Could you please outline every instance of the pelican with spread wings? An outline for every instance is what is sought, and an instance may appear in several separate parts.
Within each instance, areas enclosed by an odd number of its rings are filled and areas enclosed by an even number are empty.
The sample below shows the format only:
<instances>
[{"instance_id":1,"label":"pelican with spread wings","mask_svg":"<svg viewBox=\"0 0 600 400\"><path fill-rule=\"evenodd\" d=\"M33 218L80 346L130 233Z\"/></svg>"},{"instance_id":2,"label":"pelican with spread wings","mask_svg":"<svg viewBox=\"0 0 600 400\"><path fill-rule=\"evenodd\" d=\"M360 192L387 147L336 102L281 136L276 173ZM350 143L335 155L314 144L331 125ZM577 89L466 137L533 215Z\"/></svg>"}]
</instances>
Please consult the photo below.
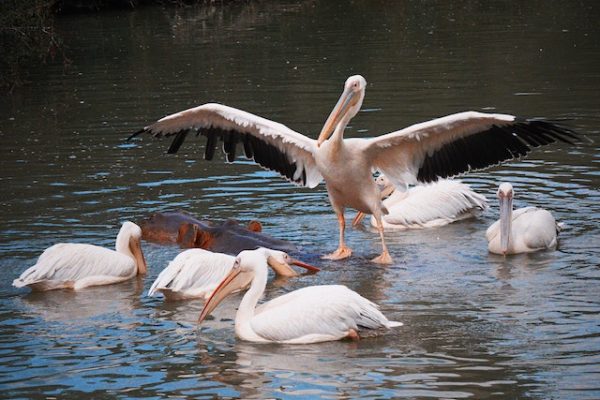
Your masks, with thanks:
<instances>
[{"instance_id":1,"label":"pelican with spread wings","mask_svg":"<svg viewBox=\"0 0 600 400\"><path fill-rule=\"evenodd\" d=\"M338 249L324 258L343 259L352 255L344 240L345 219L344 214L345 208L353 208L361 212L372 214L377 223L382 245L382 254L372 260L378 263L390 264L392 260L385 243L381 218L387 211L382 204L380 193L372 175L373 171L381 171L397 186L431 181L482 168L526 155L534 147L560 141L572 144L578 137L572 130L544 120L528 120L505 114L495 114L470 111L450 115L410 126L404 129L373 138L356 138L344 139L343 134L348 122L359 112L365 93L366 81L360 74L347 78L341 97L325 123L316 141L281 124L232 107L210 103L167 116L131 135L130 139L142 133L148 133L154 136L175 136L167 152L176 153L190 132L207 137L204 159L211 160L220 139L228 163L235 161L237 144L242 144L245 156L266 168L277 172L295 184L312 188L325 181L330 201L338 219L340 231Z\"/></svg>"}]
</instances>

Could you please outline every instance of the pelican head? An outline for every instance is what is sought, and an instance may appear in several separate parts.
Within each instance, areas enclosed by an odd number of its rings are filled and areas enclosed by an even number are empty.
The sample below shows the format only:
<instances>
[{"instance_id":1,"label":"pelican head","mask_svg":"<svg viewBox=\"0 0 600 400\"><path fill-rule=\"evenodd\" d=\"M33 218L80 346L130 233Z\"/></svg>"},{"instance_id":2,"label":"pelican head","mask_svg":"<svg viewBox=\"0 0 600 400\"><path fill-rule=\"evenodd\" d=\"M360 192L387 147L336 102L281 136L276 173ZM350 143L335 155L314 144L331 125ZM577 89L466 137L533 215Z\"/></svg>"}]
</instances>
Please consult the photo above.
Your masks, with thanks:
<instances>
[{"instance_id":1,"label":"pelican head","mask_svg":"<svg viewBox=\"0 0 600 400\"><path fill-rule=\"evenodd\" d=\"M253 280L255 273L253 264L248 265L247 263L242 264L241 252L236 258L233 266L230 272L221 282L212 293L206 302L198 320L199 324L228 296L233 293L246 286L248 282Z\"/></svg>"},{"instance_id":2,"label":"pelican head","mask_svg":"<svg viewBox=\"0 0 600 400\"><path fill-rule=\"evenodd\" d=\"M362 104L364 97L366 85L366 80L360 75L355 75L348 78L345 83L343 92L336 105L327 120L318 138L317 146L319 146L332 135L336 128L342 133L347 124L358 112Z\"/></svg>"},{"instance_id":3,"label":"pelican head","mask_svg":"<svg viewBox=\"0 0 600 400\"><path fill-rule=\"evenodd\" d=\"M137 267L138 275L147 273L147 265L142 250L141 246L142 230L138 225L129 221L123 222L123 224L117 236L116 243L116 251L122 253L130 255L134 260Z\"/></svg>"},{"instance_id":4,"label":"pelican head","mask_svg":"<svg viewBox=\"0 0 600 400\"><path fill-rule=\"evenodd\" d=\"M394 184L383 174L380 174L375 180L376 183L380 190L382 199L387 197L391 195L395 190L396 188Z\"/></svg>"},{"instance_id":5,"label":"pelican head","mask_svg":"<svg viewBox=\"0 0 600 400\"><path fill-rule=\"evenodd\" d=\"M251 282L258 271L264 270L265 281L267 265L271 266L278 274L286 276L297 276L296 272L291 268L289 264L294 264L315 272L321 269L292 258L284 252L263 248L259 248L255 250L246 250L239 253L230 272L217 287L213 292L207 301L203 309L199 318L199 324L216 308L221 301L231 294L247 286L248 282Z\"/></svg>"},{"instance_id":6,"label":"pelican head","mask_svg":"<svg viewBox=\"0 0 600 400\"><path fill-rule=\"evenodd\" d=\"M512 185L509 183L502 183L499 187L497 194L499 200L500 210L500 232L501 250L504 255L506 255L508 251L512 220L512 203L514 194Z\"/></svg>"}]
</instances>

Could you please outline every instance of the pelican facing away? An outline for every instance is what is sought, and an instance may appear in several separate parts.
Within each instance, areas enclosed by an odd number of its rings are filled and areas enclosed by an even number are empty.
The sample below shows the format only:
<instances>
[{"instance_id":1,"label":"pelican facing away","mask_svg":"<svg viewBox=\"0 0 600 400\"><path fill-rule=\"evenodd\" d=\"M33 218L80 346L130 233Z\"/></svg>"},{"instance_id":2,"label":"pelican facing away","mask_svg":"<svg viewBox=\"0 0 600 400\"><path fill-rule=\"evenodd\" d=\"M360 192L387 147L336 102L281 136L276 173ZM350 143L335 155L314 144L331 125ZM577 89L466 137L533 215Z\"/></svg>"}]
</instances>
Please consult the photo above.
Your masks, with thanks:
<instances>
[{"instance_id":1,"label":"pelican facing away","mask_svg":"<svg viewBox=\"0 0 600 400\"><path fill-rule=\"evenodd\" d=\"M382 217L382 222L385 229L392 229L399 230L429 228L443 226L453 222L476 216L481 211L487 209L487 202L486 197L475 192L467 185L458 180L443 179L427 184L412 187L407 190L399 190L382 174L376 178L376 182L380 188L384 207L388 213ZM364 217L363 213L359 212L353 221L353 225L358 225ZM377 228L377 221L371 216L371 225Z\"/></svg>"},{"instance_id":2,"label":"pelican facing away","mask_svg":"<svg viewBox=\"0 0 600 400\"><path fill-rule=\"evenodd\" d=\"M479 169L527 154L530 148L548 144L558 140L569 143L578 137L570 130L542 120L523 120L511 115L482 113L472 111L449 115L377 137L343 139L343 133L348 123L359 111L365 94L366 82L361 75L347 78L341 97L325 123L317 140L311 139L283 125L246 112L220 104L206 104L167 116L131 135L130 139L143 132L158 136L176 136L167 152L176 153L190 131L207 137L205 159L212 160L218 140L223 140L223 147L228 163L235 160L237 143L242 143L245 155L264 167L275 171L296 184L313 188L324 179L330 200L338 219L340 232L338 249L325 258L341 259L351 256L351 251L344 242L345 208L353 208L361 212L372 214L377 222L382 244L382 253L372 261L380 263L392 263L384 240L382 218L383 212L379 189L371 177L374 170L382 172L397 186L433 181L475 169Z\"/></svg>"},{"instance_id":3,"label":"pelican facing away","mask_svg":"<svg viewBox=\"0 0 600 400\"><path fill-rule=\"evenodd\" d=\"M235 257L227 254L211 252L203 249L194 248L184 251L177 255L159 275L149 290L148 295L152 296L159 292L163 294L166 300L179 300L199 298L206 300L218 285L231 271L235 262ZM265 249L262 253L268 265L280 276L290 277L299 275L289 266L291 264L300 266L310 271L317 272L319 268L294 259L284 252L269 249ZM240 282L239 290L246 288L250 283L250 278L245 282Z\"/></svg>"},{"instance_id":4,"label":"pelican facing away","mask_svg":"<svg viewBox=\"0 0 600 400\"><path fill-rule=\"evenodd\" d=\"M557 244L557 234L560 229L551 213L547 210L534 207L521 208L513 212L512 205L514 193L512 185L508 183L502 183L499 187L497 194L500 205L500 219L492 224L486 231L486 237L488 241L488 248L490 252L503 255L530 252L546 249L555 249Z\"/></svg>"},{"instance_id":5,"label":"pelican facing away","mask_svg":"<svg viewBox=\"0 0 600 400\"><path fill-rule=\"evenodd\" d=\"M242 299L235 318L235 332L240 339L253 342L268 342L300 344L338 340L346 338L358 339L361 330L372 330L402 326L400 322L390 321L381 313L376 305L345 286L331 285L306 287L283 295L257 307L258 300L262 297L266 286L268 271L263 249L244 251L239 254L229 275L219 284L206 303L199 318L200 323L214 310L221 301L240 286L240 282L245 282L249 277L252 285Z\"/></svg>"},{"instance_id":6,"label":"pelican facing away","mask_svg":"<svg viewBox=\"0 0 600 400\"><path fill-rule=\"evenodd\" d=\"M27 286L34 291L43 291L66 288L77 290L92 286L104 285L116 283L130 279L139 274L144 274L148 271L141 247L141 229L134 223L127 221L122 226L116 238L116 251L93 245L74 243L59 243L48 248L39 257L36 264L23 272L19 278L13 281L13 286L18 288Z\"/></svg>"}]
</instances>

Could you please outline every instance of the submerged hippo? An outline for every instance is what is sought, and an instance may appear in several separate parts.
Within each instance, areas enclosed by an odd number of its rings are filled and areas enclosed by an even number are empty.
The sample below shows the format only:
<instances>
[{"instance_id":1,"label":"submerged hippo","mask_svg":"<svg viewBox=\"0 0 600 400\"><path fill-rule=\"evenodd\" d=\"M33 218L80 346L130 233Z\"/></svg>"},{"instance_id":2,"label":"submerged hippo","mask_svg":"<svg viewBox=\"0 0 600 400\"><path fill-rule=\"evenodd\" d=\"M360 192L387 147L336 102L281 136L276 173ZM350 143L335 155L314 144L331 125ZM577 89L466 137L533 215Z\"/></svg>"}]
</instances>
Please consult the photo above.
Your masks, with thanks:
<instances>
[{"instance_id":1,"label":"submerged hippo","mask_svg":"<svg viewBox=\"0 0 600 400\"><path fill-rule=\"evenodd\" d=\"M155 213L139 222L144 240L163 244L168 243L177 244L183 248L202 248L212 251L236 255L243 250L254 249L260 247L264 247L288 252L297 250L296 246L286 241L273 238L261 233L262 225L257 221L252 221L246 226L242 226L235 220L228 220L218 224L207 221L202 221L184 212L168 212L164 213Z\"/></svg>"}]
</instances>

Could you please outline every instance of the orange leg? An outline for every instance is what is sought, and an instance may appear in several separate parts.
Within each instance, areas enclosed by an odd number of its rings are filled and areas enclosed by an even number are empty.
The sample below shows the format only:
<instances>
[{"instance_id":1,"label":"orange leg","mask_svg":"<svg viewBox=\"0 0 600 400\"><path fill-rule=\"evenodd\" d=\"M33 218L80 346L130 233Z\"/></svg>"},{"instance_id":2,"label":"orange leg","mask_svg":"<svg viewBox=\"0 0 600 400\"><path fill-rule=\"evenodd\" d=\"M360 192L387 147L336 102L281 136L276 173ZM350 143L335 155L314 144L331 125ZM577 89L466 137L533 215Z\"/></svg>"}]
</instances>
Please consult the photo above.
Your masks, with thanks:
<instances>
[{"instance_id":1,"label":"orange leg","mask_svg":"<svg viewBox=\"0 0 600 400\"><path fill-rule=\"evenodd\" d=\"M345 338L357 341L358 340L360 340L360 337L357 331L353 329L350 329L347 334Z\"/></svg>"},{"instance_id":2,"label":"orange leg","mask_svg":"<svg viewBox=\"0 0 600 400\"><path fill-rule=\"evenodd\" d=\"M380 215L375 216L377 222L377 226L381 240L382 244L382 251L381 255L371 260L372 262L382 264L392 264L392 259L388 251L384 238L384 230L382 222Z\"/></svg>"},{"instance_id":3,"label":"orange leg","mask_svg":"<svg viewBox=\"0 0 600 400\"><path fill-rule=\"evenodd\" d=\"M352 223L352 226L357 226L361 223L365 216L366 215L362 212L358 212L355 217Z\"/></svg>"},{"instance_id":4,"label":"orange leg","mask_svg":"<svg viewBox=\"0 0 600 400\"><path fill-rule=\"evenodd\" d=\"M339 260L347 258L351 256L352 252L350 248L345 245L344 237L345 223L345 219L342 211L341 213L337 213L340 233L339 236L339 245L337 250L330 254L323 256L324 259Z\"/></svg>"}]
</instances>

